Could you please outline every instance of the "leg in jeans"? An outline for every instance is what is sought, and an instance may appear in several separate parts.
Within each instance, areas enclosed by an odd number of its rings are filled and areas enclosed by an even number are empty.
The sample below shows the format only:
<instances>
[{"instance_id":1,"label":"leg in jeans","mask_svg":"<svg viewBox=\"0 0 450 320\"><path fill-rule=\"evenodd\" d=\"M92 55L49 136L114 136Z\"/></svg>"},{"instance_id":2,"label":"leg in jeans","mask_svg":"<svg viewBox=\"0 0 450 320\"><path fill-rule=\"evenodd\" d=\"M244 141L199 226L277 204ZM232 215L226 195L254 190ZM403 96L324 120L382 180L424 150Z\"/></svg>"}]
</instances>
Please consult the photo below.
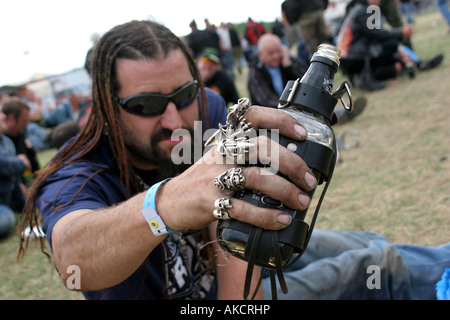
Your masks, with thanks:
<instances>
[{"instance_id":1,"label":"leg in jeans","mask_svg":"<svg viewBox=\"0 0 450 320\"><path fill-rule=\"evenodd\" d=\"M446 2L446 0L436 0L437 5L439 10L449 26L450 26L450 11Z\"/></svg>"},{"instance_id":2,"label":"leg in jeans","mask_svg":"<svg viewBox=\"0 0 450 320\"><path fill-rule=\"evenodd\" d=\"M415 246L396 246L380 235L368 232L344 232L324 230L314 230L313 235L306 251L295 266L285 272L285 277L289 291L285 296L278 287L278 299L435 299L434 286L450 262L449 246L430 248ZM271 295L269 279L264 279L263 284L266 298L270 299ZM370 286L375 278L380 288ZM426 292L422 292L423 288L427 288Z\"/></svg>"},{"instance_id":3,"label":"leg in jeans","mask_svg":"<svg viewBox=\"0 0 450 320\"><path fill-rule=\"evenodd\" d=\"M3 204L0 204L0 238L7 236L11 230L12 230L15 225L16 221L13 210L7 206Z\"/></svg>"},{"instance_id":4,"label":"leg in jeans","mask_svg":"<svg viewBox=\"0 0 450 320\"><path fill-rule=\"evenodd\" d=\"M449 243L436 247L431 247L412 245L407 245L395 244L395 247L400 251L405 262L410 272L410 279L411 287L415 289L411 291L411 299L435 299L436 297L435 285L440 279L446 268L450 268L450 243Z\"/></svg>"}]
</instances>

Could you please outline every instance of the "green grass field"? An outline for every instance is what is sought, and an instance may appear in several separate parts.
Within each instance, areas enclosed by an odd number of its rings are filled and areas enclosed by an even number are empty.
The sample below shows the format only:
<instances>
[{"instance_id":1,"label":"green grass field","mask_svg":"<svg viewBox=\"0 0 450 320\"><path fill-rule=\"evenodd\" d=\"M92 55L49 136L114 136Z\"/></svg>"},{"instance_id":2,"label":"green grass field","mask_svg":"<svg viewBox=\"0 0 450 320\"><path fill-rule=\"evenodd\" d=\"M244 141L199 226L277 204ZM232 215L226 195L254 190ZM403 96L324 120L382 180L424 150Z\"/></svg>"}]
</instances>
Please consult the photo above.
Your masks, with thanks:
<instances>
[{"instance_id":1,"label":"green grass field","mask_svg":"<svg viewBox=\"0 0 450 320\"><path fill-rule=\"evenodd\" d=\"M450 99L449 95L450 57L450 39L445 22L438 12L429 12L417 17L416 31L412 39L415 49L421 58L426 58L438 53L448 54L441 66L433 70L416 74L416 79L401 77L385 90L369 93L353 90L354 96L365 95L369 101L365 112L352 122L334 128L338 137L347 130L358 130L361 141L359 147L342 151L342 162L337 165L332 181L317 221L316 228L344 230L369 230L383 234L394 242L429 245L437 245L450 241ZM25 257L17 264L18 238L14 234L0 242L0 299L83 299L82 294L67 290L60 280L53 265L41 251L38 243L31 243ZM238 89L242 97L247 95L244 73L237 78ZM42 163L46 163L55 151L47 151L39 155ZM345 78L339 73L335 83L340 84Z\"/></svg>"}]
</instances>

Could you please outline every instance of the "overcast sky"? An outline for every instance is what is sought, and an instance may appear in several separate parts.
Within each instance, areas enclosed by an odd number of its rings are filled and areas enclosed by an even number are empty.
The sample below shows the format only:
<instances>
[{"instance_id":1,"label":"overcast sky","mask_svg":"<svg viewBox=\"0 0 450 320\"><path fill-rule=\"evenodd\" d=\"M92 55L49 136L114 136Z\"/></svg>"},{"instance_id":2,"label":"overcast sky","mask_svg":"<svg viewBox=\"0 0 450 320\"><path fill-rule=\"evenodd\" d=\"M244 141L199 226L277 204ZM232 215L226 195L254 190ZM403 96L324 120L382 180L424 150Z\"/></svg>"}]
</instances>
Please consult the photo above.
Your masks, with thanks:
<instances>
[{"instance_id":1,"label":"overcast sky","mask_svg":"<svg viewBox=\"0 0 450 320\"><path fill-rule=\"evenodd\" d=\"M204 18L217 25L221 22L244 22L249 16L258 21L271 21L280 16L281 0L91 0L0 0L0 39L1 43L0 58L0 85L19 83L28 79L36 73L49 74L58 74L83 66L86 52L92 46L91 35L95 33L102 34L114 26L135 19L153 19L165 25L179 36L189 33L189 22L195 19L200 29L204 27Z\"/></svg>"}]
</instances>

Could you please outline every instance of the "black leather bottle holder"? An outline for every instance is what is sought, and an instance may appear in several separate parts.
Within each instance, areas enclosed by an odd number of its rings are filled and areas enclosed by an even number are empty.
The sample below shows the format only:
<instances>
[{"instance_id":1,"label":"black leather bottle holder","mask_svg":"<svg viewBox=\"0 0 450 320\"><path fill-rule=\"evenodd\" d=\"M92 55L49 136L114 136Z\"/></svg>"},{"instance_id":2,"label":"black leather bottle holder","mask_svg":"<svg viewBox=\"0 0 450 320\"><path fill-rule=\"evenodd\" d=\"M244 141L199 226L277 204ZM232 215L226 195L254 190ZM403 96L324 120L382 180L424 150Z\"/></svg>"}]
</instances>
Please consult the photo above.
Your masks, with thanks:
<instances>
[{"instance_id":1,"label":"black leather bottle holder","mask_svg":"<svg viewBox=\"0 0 450 320\"><path fill-rule=\"evenodd\" d=\"M301 256L305 250L314 227L317 216L334 168L337 153L320 144L309 141L304 141L300 143L295 142L298 146L296 153L303 158L318 179L318 184L326 180L326 184L319 199L310 226L304 220L307 211L295 211L285 206L280 202L264 195L259 192L246 189L238 192L235 197L260 207L277 209L287 212L293 217L291 224L284 229L277 231L263 229L234 219L222 221L218 230L219 245L221 235L233 230L249 235L243 256L238 256L248 262L244 298L249 297L250 283L254 265L256 265L268 270L272 285L272 298L277 299L274 272L276 272L283 293L287 293L288 289L284 280L283 271L291 267ZM280 137L280 144L284 146L294 141L285 137ZM315 190L308 193L311 198ZM262 277L258 284L259 288ZM262 269L261 276L264 273Z\"/></svg>"},{"instance_id":2,"label":"black leather bottle holder","mask_svg":"<svg viewBox=\"0 0 450 320\"><path fill-rule=\"evenodd\" d=\"M290 209L278 201L270 198L256 191L246 189L238 192L235 197L261 207L279 209L289 213L293 217L292 222L288 227L279 231L267 230L233 219L220 221L217 231L217 236L219 243L222 236L228 232L237 231L248 236L244 253L229 252L248 262L244 293L244 300L249 296L252 275L254 266L261 266L261 276L252 297L257 293L265 271L268 271L270 277L272 290L272 299L277 299L277 294L275 273L283 293L287 293L288 289L284 278L283 271L291 267L301 256L304 252L311 236L318 213L333 173L336 160L336 142L334 141L333 149L309 140L299 142L280 135L280 144L286 147L289 143L295 143L297 147L295 153L303 159L314 173L319 184L326 182L309 226L304 220L307 210L301 212ZM306 84L300 84L299 88L292 89L295 81L290 81L280 99L280 104L288 103L303 107L309 107L312 103L314 107L321 106L319 112L332 123L336 122L334 107L340 97ZM290 90L296 90L291 102L287 96ZM309 194L311 199L314 191Z\"/></svg>"}]
</instances>

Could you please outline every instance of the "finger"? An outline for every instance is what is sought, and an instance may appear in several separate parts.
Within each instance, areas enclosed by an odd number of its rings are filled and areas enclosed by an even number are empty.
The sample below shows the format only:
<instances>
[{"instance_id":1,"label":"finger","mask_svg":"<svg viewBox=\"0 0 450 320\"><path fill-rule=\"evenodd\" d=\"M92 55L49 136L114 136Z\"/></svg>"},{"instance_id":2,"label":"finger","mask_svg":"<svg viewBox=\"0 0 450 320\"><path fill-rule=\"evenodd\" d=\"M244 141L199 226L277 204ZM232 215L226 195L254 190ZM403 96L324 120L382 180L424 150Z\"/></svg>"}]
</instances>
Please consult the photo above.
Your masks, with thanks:
<instances>
[{"instance_id":1,"label":"finger","mask_svg":"<svg viewBox=\"0 0 450 320\"><path fill-rule=\"evenodd\" d=\"M214 149L210 151L213 161L217 164L223 164L227 165L231 168L241 164L250 165L259 165L266 166L273 173L280 173L301 189L307 191L313 190L317 185L317 181L313 173L303 159L294 153L266 136L259 136L250 140L252 144L243 154L242 160L231 157L223 157ZM268 174L268 172L259 170L259 174Z\"/></svg>"},{"instance_id":2,"label":"finger","mask_svg":"<svg viewBox=\"0 0 450 320\"><path fill-rule=\"evenodd\" d=\"M281 110L265 107L256 106L252 106L245 114L245 119L257 130L262 128L267 129L279 129L280 133L285 136L299 141L304 140L307 136L306 130L302 127L300 123L287 113Z\"/></svg>"},{"instance_id":3,"label":"finger","mask_svg":"<svg viewBox=\"0 0 450 320\"><path fill-rule=\"evenodd\" d=\"M265 136L259 136L253 140L255 147L250 148L248 156L248 163L253 164L257 163L268 166L273 173L277 173L279 172L288 178L292 182L302 189L309 191L313 189L317 186L317 182L311 170L302 158L286 148L280 145L275 141ZM257 158L257 162L255 161L255 157Z\"/></svg>"},{"instance_id":4,"label":"finger","mask_svg":"<svg viewBox=\"0 0 450 320\"><path fill-rule=\"evenodd\" d=\"M275 230L279 230L284 228L288 226L292 221L292 217L288 214L282 211L273 209L263 208L253 205L245 201L234 198L231 198L231 202L232 206L230 209L227 209L230 218L239 220L246 223L265 229Z\"/></svg>"},{"instance_id":5,"label":"finger","mask_svg":"<svg viewBox=\"0 0 450 320\"><path fill-rule=\"evenodd\" d=\"M245 179L245 186L247 189L256 190L268 196L281 202L286 206L294 210L303 210L307 209L310 203L310 197L305 192L289 181L262 168L256 167L249 167L243 169L243 175Z\"/></svg>"}]
</instances>

